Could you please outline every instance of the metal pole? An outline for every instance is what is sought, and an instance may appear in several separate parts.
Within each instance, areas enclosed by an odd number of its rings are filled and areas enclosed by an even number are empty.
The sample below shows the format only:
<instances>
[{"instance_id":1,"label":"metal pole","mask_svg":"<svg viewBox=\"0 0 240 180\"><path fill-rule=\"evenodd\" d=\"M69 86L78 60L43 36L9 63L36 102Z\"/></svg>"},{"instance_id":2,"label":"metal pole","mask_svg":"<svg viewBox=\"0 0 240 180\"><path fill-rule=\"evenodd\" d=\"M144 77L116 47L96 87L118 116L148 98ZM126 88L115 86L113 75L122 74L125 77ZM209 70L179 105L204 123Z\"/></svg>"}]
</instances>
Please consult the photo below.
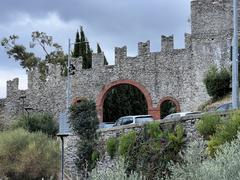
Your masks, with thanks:
<instances>
[{"instance_id":1,"label":"metal pole","mask_svg":"<svg viewBox=\"0 0 240 180\"><path fill-rule=\"evenodd\" d=\"M239 88L238 77L238 0L233 0L233 29L234 27L233 37L232 48L233 46L232 57L233 57L232 62L232 103L233 109L237 109L239 105L239 93L238 86Z\"/></svg>"},{"instance_id":2,"label":"metal pole","mask_svg":"<svg viewBox=\"0 0 240 180\"><path fill-rule=\"evenodd\" d=\"M67 73L67 93L66 108L66 113L68 113L69 107L70 92L70 71L69 73L70 65L70 50L71 42L69 38L68 47L68 58Z\"/></svg>"},{"instance_id":3,"label":"metal pole","mask_svg":"<svg viewBox=\"0 0 240 180\"><path fill-rule=\"evenodd\" d=\"M61 163L61 179L63 180L64 178L64 140L63 136L60 136L62 143L62 150Z\"/></svg>"}]
</instances>

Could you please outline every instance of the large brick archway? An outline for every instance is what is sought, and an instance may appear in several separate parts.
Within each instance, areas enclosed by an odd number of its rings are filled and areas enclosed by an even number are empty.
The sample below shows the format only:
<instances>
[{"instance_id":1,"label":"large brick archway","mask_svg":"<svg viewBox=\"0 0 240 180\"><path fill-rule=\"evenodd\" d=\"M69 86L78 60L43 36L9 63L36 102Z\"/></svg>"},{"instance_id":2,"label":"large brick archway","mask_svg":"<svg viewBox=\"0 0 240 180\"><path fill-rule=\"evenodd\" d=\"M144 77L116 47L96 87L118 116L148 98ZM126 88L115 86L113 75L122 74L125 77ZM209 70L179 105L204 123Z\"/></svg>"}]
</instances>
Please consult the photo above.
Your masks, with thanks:
<instances>
[{"instance_id":1,"label":"large brick archway","mask_svg":"<svg viewBox=\"0 0 240 180\"><path fill-rule=\"evenodd\" d=\"M162 98L159 103L157 109L159 109L159 119L161 116L160 112L161 114L161 105L166 101L170 101L174 103L176 107L176 111L179 112L181 111L179 102L174 98L170 96L169 96Z\"/></svg>"},{"instance_id":2,"label":"large brick archway","mask_svg":"<svg viewBox=\"0 0 240 180\"><path fill-rule=\"evenodd\" d=\"M153 108L152 99L150 94L144 86L137 82L132 80L116 80L118 81L114 81L109 84L105 85L102 89L97 97L96 104L96 106L98 117L101 123L103 120L103 109L104 101L108 93L111 89L120 85L127 84L131 85L137 88L142 92L145 97L147 103L148 109L148 114L152 115L155 119L157 118L153 115L157 114L153 112L156 110Z\"/></svg>"}]
</instances>

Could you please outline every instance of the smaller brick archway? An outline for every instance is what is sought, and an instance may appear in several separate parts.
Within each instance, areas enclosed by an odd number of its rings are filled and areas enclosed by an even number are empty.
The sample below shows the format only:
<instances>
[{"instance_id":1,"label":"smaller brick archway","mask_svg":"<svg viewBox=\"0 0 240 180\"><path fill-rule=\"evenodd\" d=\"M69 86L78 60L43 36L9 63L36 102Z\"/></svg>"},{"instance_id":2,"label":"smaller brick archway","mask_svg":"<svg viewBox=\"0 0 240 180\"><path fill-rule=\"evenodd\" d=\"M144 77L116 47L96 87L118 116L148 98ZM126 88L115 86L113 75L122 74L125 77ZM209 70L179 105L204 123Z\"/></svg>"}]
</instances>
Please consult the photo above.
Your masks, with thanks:
<instances>
[{"instance_id":1,"label":"smaller brick archway","mask_svg":"<svg viewBox=\"0 0 240 180\"><path fill-rule=\"evenodd\" d=\"M168 96L163 98L162 98L159 103L157 108L159 111L159 117L161 117L161 106L164 102L169 101L173 102L174 103L176 107L176 111L179 112L181 111L179 102L174 98L170 96Z\"/></svg>"},{"instance_id":2,"label":"smaller brick archway","mask_svg":"<svg viewBox=\"0 0 240 180\"><path fill-rule=\"evenodd\" d=\"M153 108L151 95L150 94L146 89L144 86L139 83L135 82L137 81L130 80L126 79L128 80L119 80L111 82L111 83L104 86L97 97L96 104L96 106L98 117L101 123L103 120L103 107L105 99L107 95L110 90L116 87L124 84L128 84L133 86L140 90L143 94L145 97L147 103L148 109L148 114L153 115L154 118L154 114L157 114L153 112L156 110Z\"/></svg>"}]
</instances>

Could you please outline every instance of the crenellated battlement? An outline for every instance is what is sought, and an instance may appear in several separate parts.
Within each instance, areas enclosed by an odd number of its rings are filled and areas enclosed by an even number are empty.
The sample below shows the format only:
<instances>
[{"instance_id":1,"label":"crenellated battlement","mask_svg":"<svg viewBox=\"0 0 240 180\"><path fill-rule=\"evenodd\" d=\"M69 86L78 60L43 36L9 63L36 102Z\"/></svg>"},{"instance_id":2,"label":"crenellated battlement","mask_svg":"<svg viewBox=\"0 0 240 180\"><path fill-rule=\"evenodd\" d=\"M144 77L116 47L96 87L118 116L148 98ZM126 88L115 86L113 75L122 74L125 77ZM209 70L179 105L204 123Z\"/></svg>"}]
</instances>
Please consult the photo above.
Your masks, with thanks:
<instances>
[{"instance_id":1,"label":"crenellated battlement","mask_svg":"<svg viewBox=\"0 0 240 180\"><path fill-rule=\"evenodd\" d=\"M12 80L7 81L7 97L11 96L13 93L19 90L19 78L15 78Z\"/></svg>"},{"instance_id":2,"label":"crenellated battlement","mask_svg":"<svg viewBox=\"0 0 240 180\"><path fill-rule=\"evenodd\" d=\"M150 41L149 40L146 42L139 42L138 45L138 56L144 56L149 54L150 52Z\"/></svg>"},{"instance_id":3,"label":"crenellated battlement","mask_svg":"<svg viewBox=\"0 0 240 180\"><path fill-rule=\"evenodd\" d=\"M94 69L104 66L104 62L105 56L103 52L99 53L93 53L92 56L92 68Z\"/></svg>"},{"instance_id":4,"label":"crenellated battlement","mask_svg":"<svg viewBox=\"0 0 240 180\"><path fill-rule=\"evenodd\" d=\"M122 46L124 47L115 47L115 64L118 65L120 64L126 59L127 55L127 46Z\"/></svg>"},{"instance_id":5,"label":"crenellated battlement","mask_svg":"<svg viewBox=\"0 0 240 180\"><path fill-rule=\"evenodd\" d=\"M173 35L169 36L166 36L162 35L161 38L161 50L164 51L170 51L174 49L174 36Z\"/></svg>"}]
</instances>

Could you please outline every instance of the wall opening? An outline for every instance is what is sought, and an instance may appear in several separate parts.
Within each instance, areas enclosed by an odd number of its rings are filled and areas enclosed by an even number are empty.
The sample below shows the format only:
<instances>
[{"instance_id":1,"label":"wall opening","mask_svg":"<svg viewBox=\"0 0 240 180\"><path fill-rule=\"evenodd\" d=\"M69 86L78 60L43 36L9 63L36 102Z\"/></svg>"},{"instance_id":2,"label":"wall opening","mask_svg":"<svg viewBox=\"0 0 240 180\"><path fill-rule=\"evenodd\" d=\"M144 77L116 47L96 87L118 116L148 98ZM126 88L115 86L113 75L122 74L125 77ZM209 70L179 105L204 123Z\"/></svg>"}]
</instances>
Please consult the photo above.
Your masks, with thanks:
<instances>
[{"instance_id":1,"label":"wall opening","mask_svg":"<svg viewBox=\"0 0 240 180\"><path fill-rule=\"evenodd\" d=\"M132 115L143 115L148 114L148 108L146 99L143 93L137 88L130 84L122 84L117 86L116 86L110 90L109 90L103 104L103 122L114 122L119 118L123 116Z\"/></svg>"},{"instance_id":2,"label":"wall opening","mask_svg":"<svg viewBox=\"0 0 240 180\"><path fill-rule=\"evenodd\" d=\"M153 108L151 95L150 94L146 88L144 86L137 82L132 80L127 79L125 80L120 80L114 81L102 87L102 88L96 100L96 105L98 117L100 122L107 121L111 121L103 119L103 114L104 108L103 108L105 100L108 94L111 90L112 89L121 85L126 85L124 84L131 85L140 91L144 96L146 101L147 107L147 113L145 113L151 115L155 118L153 119L158 119L157 114L159 114L159 110Z\"/></svg>"},{"instance_id":3,"label":"wall opening","mask_svg":"<svg viewBox=\"0 0 240 180\"><path fill-rule=\"evenodd\" d=\"M161 105L160 108L161 119L162 119L168 115L174 113L178 112L177 111L177 108L173 101L169 100L164 101Z\"/></svg>"},{"instance_id":4,"label":"wall opening","mask_svg":"<svg viewBox=\"0 0 240 180\"><path fill-rule=\"evenodd\" d=\"M160 111L160 119L162 119L168 115L173 113L180 112L180 107L179 102L175 99L171 97L166 97L162 99L161 100L158 106L158 107Z\"/></svg>"}]
</instances>

